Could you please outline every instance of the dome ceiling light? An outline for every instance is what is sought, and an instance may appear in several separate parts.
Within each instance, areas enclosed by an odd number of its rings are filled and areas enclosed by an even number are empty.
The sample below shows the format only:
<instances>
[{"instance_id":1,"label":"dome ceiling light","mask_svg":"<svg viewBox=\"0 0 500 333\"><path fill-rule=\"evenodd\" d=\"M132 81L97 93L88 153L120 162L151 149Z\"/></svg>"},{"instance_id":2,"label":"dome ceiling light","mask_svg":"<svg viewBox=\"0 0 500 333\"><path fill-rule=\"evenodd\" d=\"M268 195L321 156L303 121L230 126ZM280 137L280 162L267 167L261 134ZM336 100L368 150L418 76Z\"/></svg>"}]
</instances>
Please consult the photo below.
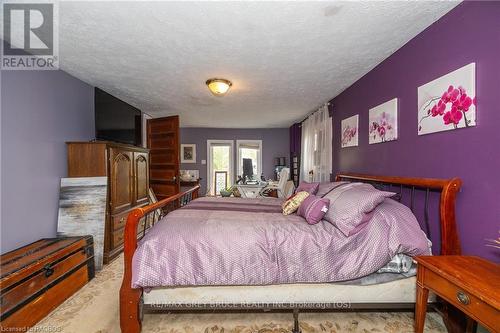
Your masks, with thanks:
<instances>
[{"instance_id":1,"label":"dome ceiling light","mask_svg":"<svg viewBox=\"0 0 500 333\"><path fill-rule=\"evenodd\" d=\"M232 82L225 79L213 78L206 81L206 84L211 92L214 96L224 96L228 91L232 85Z\"/></svg>"}]
</instances>

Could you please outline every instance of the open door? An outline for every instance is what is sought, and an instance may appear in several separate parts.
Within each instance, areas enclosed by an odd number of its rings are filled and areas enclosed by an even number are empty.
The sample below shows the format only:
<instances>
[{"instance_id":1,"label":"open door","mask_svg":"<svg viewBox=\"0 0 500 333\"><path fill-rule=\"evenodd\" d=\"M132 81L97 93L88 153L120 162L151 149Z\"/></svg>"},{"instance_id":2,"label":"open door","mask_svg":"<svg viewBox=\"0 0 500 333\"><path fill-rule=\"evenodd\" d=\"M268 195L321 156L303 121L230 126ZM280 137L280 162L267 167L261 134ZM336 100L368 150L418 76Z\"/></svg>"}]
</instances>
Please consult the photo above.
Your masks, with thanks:
<instances>
[{"instance_id":1,"label":"open door","mask_svg":"<svg viewBox=\"0 0 500 333\"><path fill-rule=\"evenodd\" d=\"M147 120L147 145L150 150L150 185L159 200L179 193L180 189L180 178L179 151L180 147L179 142L179 116L169 116L171 117L157 118Z\"/></svg>"}]
</instances>

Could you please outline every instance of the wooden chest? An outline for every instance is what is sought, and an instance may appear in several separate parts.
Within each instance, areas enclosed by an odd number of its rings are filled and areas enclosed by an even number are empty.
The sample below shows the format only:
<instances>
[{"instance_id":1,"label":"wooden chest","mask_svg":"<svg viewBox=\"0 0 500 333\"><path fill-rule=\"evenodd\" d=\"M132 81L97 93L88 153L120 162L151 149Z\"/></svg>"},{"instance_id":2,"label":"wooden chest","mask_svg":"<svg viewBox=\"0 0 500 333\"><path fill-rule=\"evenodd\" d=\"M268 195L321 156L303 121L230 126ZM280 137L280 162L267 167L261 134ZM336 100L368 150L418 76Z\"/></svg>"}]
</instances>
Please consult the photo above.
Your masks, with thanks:
<instances>
[{"instance_id":1,"label":"wooden chest","mask_svg":"<svg viewBox=\"0 0 500 333\"><path fill-rule=\"evenodd\" d=\"M25 331L34 325L88 282L94 275L93 237L89 236L75 237L42 239L19 249L7 253L1 256L0 279L0 325L1 331Z\"/></svg>"}]
</instances>

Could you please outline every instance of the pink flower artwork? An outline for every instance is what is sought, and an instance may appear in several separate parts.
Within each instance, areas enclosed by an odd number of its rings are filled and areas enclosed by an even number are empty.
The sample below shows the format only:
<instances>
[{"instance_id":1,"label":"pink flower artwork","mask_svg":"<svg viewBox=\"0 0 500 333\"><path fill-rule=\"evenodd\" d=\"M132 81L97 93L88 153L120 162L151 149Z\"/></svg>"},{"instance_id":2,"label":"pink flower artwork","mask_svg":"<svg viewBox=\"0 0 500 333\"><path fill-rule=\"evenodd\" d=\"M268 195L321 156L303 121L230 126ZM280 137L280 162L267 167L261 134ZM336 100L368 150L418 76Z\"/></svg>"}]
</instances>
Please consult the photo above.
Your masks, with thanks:
<instances>
[{"instance_id":1,"label":"pink flower artwork","mask_svg":"<svg viewBox=\"0 0 500 333\"><path fill-rule=\"evenodd\" d=\"M396 140L398 136L398 124L397 120L398 112L398 99L394 97L394 99L379 105L369 110L369 144L379 143L383 142Z\"/></svg>"},{"instance_id":2,"label":"pink flower artwork","mask_svg":"<svg viewBox=\"0 0 500 333\"><path fill-rule=\"evenodd\" d=\"M472 63L443 76L418 88L419 113L418 118L418 133L419 135L474 126L476 125L476 107L475 84L475 64Z\"/></svg>"},{"instance_id":3,"label":"pink flower artwork","mask_svg":"<svg viewBox=\"0 0 500 333\"><path fill-rule=\"evenodd\" d=\"M359 114L345 119L341 121L341 148L349 147L358 146L358 128Z\"/></svg>"}]
</instances>

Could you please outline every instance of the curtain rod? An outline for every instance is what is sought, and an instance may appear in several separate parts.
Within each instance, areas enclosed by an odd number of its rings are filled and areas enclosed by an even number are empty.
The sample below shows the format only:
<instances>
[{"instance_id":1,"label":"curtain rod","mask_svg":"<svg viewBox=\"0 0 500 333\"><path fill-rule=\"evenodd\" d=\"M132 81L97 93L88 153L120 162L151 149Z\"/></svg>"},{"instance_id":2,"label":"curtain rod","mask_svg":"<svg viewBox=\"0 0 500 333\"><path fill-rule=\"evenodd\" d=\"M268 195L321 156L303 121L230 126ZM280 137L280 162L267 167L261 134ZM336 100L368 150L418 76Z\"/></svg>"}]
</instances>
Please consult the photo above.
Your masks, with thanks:
<instances>
[{"instance_id":1,"label":"curtain rod","mask_svg":"<svg viewBox=\"0 0 500 333\"><path fill-rule=\"evenodd\" d=\"M321 107L328 106L332 104L329 102L327 102L325 103L324 104L308 114L306 117L299 122L300 125L311 116L315 113L319 111Z\"/></svg>"}]
</instances>

